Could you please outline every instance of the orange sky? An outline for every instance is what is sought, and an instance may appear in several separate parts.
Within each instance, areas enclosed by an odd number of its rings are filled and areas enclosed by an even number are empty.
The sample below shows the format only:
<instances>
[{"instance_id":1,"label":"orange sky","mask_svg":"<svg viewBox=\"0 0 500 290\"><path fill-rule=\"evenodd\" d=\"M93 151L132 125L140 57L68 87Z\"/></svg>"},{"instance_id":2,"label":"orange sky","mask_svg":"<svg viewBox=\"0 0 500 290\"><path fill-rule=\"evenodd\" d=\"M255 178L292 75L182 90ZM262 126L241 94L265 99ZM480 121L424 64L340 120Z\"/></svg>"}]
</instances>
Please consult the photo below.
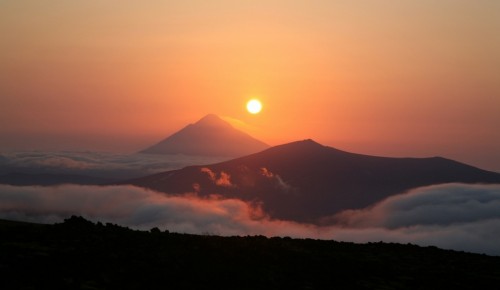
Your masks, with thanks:
<instances>
[{"instance_id":1,"label":"orange sky","mask_svg":"<svg viewBox=\"0 0 500 290\"><path fill-rule=\"evenodd\" d=\"M500 171L500 19L500 1L477 0L353 1L318 0L314 1L236 1L230 0L200 1L43 1L5 0L0 4L0 150L100 150L130 152L142 149L210 113L241 121L248 133L272 145L307 138L348 151L389 156L445 156L486 168ZM245 111L245 102L252 97L260 98L265 106L261 114L251 115Z\"/></svg>"}]
</instances>

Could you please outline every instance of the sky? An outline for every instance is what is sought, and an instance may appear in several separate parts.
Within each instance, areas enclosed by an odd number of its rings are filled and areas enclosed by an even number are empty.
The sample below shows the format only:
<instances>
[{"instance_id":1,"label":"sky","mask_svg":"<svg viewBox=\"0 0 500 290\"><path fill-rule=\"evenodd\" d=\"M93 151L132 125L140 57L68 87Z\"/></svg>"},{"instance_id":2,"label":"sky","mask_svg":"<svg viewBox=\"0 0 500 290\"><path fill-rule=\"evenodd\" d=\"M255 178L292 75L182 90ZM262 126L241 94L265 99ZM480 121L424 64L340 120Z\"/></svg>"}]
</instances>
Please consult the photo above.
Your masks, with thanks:
<instances>
[{"instance_id":1,"label":"sky","mask_svg":"<svg viewBox=\"0 0 500 290\"><path fill-rule=\"evenodd\" d=\"M493 0L344 1L326 0L294 1L289 0L241 1L224 0L134 1L74 1L0 0L0 150L87 150L123 152L137 152L210 113L218 114L255 137L271 145L311 138L323 144L352 152L388 156L443 156L491 170L500 171L500 35L500 2ZM263 102L263 111L252 116L245 110L245 103L254 96Z\"/></svg>"}]
</instances>

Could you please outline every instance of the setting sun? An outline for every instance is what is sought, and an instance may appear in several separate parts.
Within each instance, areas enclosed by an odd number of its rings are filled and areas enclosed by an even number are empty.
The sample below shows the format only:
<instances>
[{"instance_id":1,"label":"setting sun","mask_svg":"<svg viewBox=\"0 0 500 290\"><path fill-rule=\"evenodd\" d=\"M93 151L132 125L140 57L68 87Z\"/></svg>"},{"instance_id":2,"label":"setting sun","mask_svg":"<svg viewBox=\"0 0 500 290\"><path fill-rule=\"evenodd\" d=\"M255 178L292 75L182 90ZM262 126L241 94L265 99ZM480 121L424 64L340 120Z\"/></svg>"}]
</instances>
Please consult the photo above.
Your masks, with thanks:
<instances>
[{"instance_id":1,"label":"setting sun","mask_svg":"<svg viewBox=\"0 0 500 290\"><path fill-rule=\"evenodd\" d=\"M262 105L260 101L256 99L251 99L253 100L248 101L246 106L249 113L250 112L252 114L256 114L260 112L262 108Z\"/></svg>"}]
</instances>

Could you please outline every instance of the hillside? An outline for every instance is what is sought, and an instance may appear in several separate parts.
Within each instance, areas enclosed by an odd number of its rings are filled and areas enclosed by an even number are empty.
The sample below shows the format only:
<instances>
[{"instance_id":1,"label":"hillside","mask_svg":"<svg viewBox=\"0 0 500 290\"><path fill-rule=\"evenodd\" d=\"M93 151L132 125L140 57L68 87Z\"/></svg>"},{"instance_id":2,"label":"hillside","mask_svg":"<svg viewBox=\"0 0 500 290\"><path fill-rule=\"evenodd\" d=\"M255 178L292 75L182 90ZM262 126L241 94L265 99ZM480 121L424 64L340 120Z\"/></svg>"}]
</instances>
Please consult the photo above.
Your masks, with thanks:
<instances>
[{"instance_id":1,"label":"hillside","mask_svg":"<svg viewBox=\"0 0 500 290\"><path fill-rule=\"evenodd\" d=\"M331 241L255 236L239 237L202 236L164 232L154 228L149 232L132 230L111 224L95 224L82 218L72 217L61 224L43 225L4 221L0 221L0 263L3 275L0 284L1 289L234 289L323 289L328 288L347 289L485 289L498 286L500 282L500 257L496 257L443 250L433 247L379 243L359 244Z\"/></svg>"},{"instance_id":2,"label":"hillside","mask_svg":"<svg viewBox=\"0 0 500 290\"><path fill-rule=\"evenodd\" d=\"M165 172L123 182L170 194L196 193L200 196L218 195L227 198L236 198L261 204L266 212L273 218L302 222L317 223L343 210L364 208L393 195L400 194L413 188L437 184L454 182L467 183L500 183L500 174L483 170L458 162L440 157L424 158L394 158L371 156L346 152L319 144L311 140L305 140L273 147L258 153L216 164L187 167L183 169Z\"/></svg>"}]
</instances>

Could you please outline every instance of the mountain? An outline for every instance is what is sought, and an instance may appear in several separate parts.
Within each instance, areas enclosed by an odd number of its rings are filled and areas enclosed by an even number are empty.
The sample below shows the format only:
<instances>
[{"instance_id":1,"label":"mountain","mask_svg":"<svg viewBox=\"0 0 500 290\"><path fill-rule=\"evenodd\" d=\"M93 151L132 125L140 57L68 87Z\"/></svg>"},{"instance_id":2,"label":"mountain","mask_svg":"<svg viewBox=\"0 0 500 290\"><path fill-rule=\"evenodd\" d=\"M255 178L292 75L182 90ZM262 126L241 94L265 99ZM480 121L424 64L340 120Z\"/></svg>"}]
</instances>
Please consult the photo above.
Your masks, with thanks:
<instances>
[{"instance_id":1,"label":"mountain","mask_svg":"<svg viewBox=\"0 0 500 290\"><path fill-rule=\"evenodd\" d=\"M310 140L304 140L270 148L262 152L220 163L204 166L193 166L139 178L125 182L131 184L171 194L180 194L188 192L195 192L202 197L216 194L228 198L237 198L262 205L265 212L274 218L314 223L318 224L327 221L329 217L345 209L357 209L369 206L389 196L402 193L412 188L450 182L475 183L500 183L500 174L483 170L451 160L439 157L427 158L394 158L370 156L346 152L322 145Z\"/></svg>"},{"instance_id":2,"label":"mountain","mask_svg":"<svg viewBox=\"0 0 500 290\"><path fill-rule=\"evenodd\" d=\"M245 133L236 129L216 115L210 114L193 124L190 124L184 128L158 143L140 152L142 153L161 154L178 154L208 156L219 156L238 157L261 151L269 148L269 146Z\"/></svg>"}]
</instances>

